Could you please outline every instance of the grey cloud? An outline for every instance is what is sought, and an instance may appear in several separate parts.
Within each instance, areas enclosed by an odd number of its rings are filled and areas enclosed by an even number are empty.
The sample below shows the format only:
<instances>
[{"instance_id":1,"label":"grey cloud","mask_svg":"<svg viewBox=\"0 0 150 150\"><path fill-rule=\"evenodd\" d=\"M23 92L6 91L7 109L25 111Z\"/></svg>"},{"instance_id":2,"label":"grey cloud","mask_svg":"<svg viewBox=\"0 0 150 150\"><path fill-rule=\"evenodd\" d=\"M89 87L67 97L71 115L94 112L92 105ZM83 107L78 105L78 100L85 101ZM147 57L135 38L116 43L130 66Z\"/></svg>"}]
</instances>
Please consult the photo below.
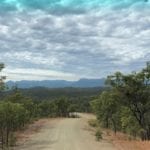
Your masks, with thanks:
<instances>
[{"instance_id":1,"label":"grey cloud","mask_svg":"<svg viewBox=\"0 0 150 150\"><path fill-rule=\"evenodd\" d=\"M68 72L81 77L103 77L114 71L121 70L125 72L128 72L134 69L139 70L150 57L149 49L150 45L149 41L150 41L148 25L150 24L149 12L141 12L133 10L129 10L125 12L121 10L119 14L111 10L112 11L101 13L103 12L90 12L86 14L58 16L40 11L25 13L17 13L14 15L9 14L8 17L1 17L0 20L0 60L4 62L8 66L27 69L28 68L36 68L51 70L55 70L61 72Z\"/></svg>"}]
</instances>

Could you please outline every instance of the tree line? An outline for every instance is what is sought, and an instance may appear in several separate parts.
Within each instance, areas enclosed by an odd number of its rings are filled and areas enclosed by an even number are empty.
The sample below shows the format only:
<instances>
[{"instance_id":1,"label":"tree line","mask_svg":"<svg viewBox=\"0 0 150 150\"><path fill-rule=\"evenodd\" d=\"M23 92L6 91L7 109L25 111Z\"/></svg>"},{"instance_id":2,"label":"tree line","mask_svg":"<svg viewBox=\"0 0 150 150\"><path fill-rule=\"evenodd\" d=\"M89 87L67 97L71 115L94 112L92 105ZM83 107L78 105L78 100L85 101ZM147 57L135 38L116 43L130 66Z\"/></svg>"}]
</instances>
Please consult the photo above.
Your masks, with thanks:
<instances>
[{"instance_id":1,"label":"tree line","mask_svg":"<svg viewBox=\"0 0 150 150\"><path fill-rule=\"evenodd\" d=\"M4 149L14 145L16 141L15 133L19 130L21 130L25 128L27 124L31 123L35 120L42 118L49 117L70 117L70 113L72 116L72 112L73 112L77 111L78 107L77 103L75 103L69 99L65 97L59 97L56 99L48 101L49 100L33 100L32 97L28 97L27 94L25 95L22 94L19 89L15 88L13 90L1 98L0 103L0 143L1 149ZM7 79L3 76L0 76L0 94L2 94L2 92L5 88L4 80ZM4 67L4 64L0 64L0 73Z\"/></svg>"},{"instance_id":2,"label":"tree line","mask_svg":"<svg viewBox=\"0 0 150 150\"><path fill-rule=\"evenodd\" d=\"M102 91L106 90L106 87L85 88L71 88L73 87L67 88L53 88L37 87L33 87L35 88L25 89L18 89L18 91L20 91L22 95L22 96L26 97L26 96L34 101L34 103L39 103L45 101L52 101L57 100L61 97L66 97L68 100L69 98L70 103L73 104L77 105L77 111L80 112L91 112L91 108L89 103L93 98L98 96ZM14 93L15 87L12 89L6 90L1 93L0 94L0 99L3 99L9 95L11 95ZM7 84L6 85L7 87Z\"/></svg>"},{"instance_id":3,"label":"tree line","mask_svg":"<svg viewBox=\"0 0 150 150\"><path fill-rule=\"evenodd\" d=\"M52 101L42 101L38 102L31 99L27 97L22 96L22 94L18 91L17 91L0 102L0 138L1 148L4 149L5 147L9 147L15 145L16 139L15 141L15 137L16 130L17 131L24 129L28 124L33 122L33 121L41 118L54 117L70 117L71 112L75 112L77 108L75 104L70 103L69 99L62 97L56 100Z\"/></svg>"},{"instance_id":4,"label":"tree line","mask_svg":"<svg viewBox=\"0 0 150 150\"><path fill-rule=\"evenodd\" d=\"M96 115L98 120L102 127L113 129L116 134L117 131L121 131L130 135L135 138L139 137L143 140L150 140L150 63L147 63L146 67L139 72L133 72L129 74L124 74L120 72L117 72L113 75L107 77L106 84L110 86L110 90L106 91L104 91L101 95L91 102L91 104L92 108Z\"/></svg>"}]
</instances>

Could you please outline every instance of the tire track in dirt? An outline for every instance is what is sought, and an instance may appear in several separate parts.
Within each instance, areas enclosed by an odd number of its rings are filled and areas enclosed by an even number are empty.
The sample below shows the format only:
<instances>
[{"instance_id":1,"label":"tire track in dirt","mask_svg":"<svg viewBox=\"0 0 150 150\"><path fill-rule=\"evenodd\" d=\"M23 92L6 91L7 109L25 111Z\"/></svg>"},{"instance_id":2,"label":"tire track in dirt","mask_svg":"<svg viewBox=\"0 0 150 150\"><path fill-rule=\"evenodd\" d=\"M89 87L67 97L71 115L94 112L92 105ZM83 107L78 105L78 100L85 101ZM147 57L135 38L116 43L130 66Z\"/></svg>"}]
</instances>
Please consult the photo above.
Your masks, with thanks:
<instances>
[{"instance_id":1,"label":"tire track in dirt","mask_svg":"<svg viewBox=\"0 0 150 150\"><path fill-rule=\"evenodd\" d=\"M80 114L81 118L72 118L50 119L42 128L38 133L35 133L31 136L29 138L25 143L19 145L15 150L117 150L114 146L113 144L106 140L102 140L99 142L96 141L92 131L90 131L90 127L89 127L87 122L88 120L93 118L94 116L93 115L85 114Z\"/></svg>"}]
</instances>

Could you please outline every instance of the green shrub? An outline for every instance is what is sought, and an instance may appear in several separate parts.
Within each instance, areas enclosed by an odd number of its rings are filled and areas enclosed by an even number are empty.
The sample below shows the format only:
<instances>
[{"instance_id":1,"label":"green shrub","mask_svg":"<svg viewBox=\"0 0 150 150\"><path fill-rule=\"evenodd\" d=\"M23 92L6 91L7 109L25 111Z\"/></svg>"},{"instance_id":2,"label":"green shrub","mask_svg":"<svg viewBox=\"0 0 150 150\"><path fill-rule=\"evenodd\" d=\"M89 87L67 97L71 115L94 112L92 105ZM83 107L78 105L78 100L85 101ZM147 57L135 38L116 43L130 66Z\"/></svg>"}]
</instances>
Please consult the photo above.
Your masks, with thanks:
<instances>
[{"instance_id":1,"label":"green shrub","mask_svg":"<svg viewBox=\"0 0 150 150\"><path fill-rule=\"evenodd\" d=\"M95 134L97 142L98 140L99 142L102 138L102 131L99 129L97 129Z\"/></svg>"},{"instance_id":2,"label":"green shrub","mask_svg":"<svg viewBox=\"0 0 150 150\"><path fill-rule=\"evenodd\" d=\"M88 122L91 127L97 127L98 125L98 124L97 120L93 119L89 120Z\"/></svg>"}]
</instances>

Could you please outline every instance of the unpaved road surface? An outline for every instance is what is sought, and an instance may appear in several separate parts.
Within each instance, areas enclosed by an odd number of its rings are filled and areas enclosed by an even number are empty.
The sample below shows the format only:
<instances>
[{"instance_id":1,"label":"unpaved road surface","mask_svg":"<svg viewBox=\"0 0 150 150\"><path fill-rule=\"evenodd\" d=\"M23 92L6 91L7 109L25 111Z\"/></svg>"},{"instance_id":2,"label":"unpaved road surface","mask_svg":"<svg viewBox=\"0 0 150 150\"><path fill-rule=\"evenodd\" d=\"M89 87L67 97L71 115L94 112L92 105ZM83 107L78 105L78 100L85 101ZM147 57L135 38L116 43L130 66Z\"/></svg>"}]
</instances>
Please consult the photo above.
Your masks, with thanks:
<instances>
[{"instance_id":1,"label":"unpaved road surface","mask_svg":"<svg viewBox=\"0 0 150 150\"><path fill-rule=\"evenodd\" d=\"M87 114L80 114L81 118L75 118L55 119L49 120L46 124L39 132L32 135L27 141L16 148L14 149L17 150L118 150L113 146L114 145L106 140L103 140L99 142L95 140L95 138L94 134L92 130L88 125L87 121L93 118L94 116Z\"/></svg>"}]
</instances>

